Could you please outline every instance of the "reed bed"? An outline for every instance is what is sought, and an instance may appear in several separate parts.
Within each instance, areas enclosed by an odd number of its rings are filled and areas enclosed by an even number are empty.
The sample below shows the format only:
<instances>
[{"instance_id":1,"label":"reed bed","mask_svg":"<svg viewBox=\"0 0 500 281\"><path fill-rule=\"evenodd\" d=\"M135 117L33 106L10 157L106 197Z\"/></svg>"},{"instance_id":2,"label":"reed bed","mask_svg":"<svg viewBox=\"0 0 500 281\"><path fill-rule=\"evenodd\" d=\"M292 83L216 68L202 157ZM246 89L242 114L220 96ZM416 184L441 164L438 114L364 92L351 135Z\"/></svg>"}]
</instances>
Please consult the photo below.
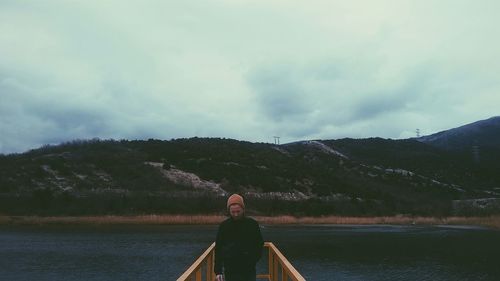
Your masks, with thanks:
<instances>
[{"instance_id":1,"label":"reed bed","mask_svg":"<svg viewBox=\"0 0 500 281\"><path fill-rule=\"evenodd\" d=\"M275 216L253 216L260 224L276 225L315 224L354 225L370 225L379 224L402 225L474 225L490 227L500 229L500 216L480 217L417 217L399 215L395 216L365 217L353 217L335 216L313 217ZM39 225L54 224L71 225L71 224L94 225L114 225L118 224L129 225L185 225L218 224L223 221L226 217L221 215L140 215L136 216L60 216L45 217L35 216L0 216L0 225L13 224Z\"/></svg>"},{"instance_id":2,"label":"reed bed","mask_svg":"<svg viewBox=\"0 0 500 281\"><path fill-rule=\"evenodd\" d=\"M256 217L256 219L262 223L269 224L351 224L355 225L376 224L412 224L414 221L414 219L409 217L402 217L398 216L392 217L351 217L335 216L313 217L304 217L282 216L277 217Z\"/></svg>"},{"instance_id":3,"label":"reed bed","mask_svg":"<svg viewBox=\"0 0 500 281\"><path fill-rule=\"evenodd\" d=\"M381 224L404 225L475 225L492 227L500 229L500 216L482 217L422 217L400 216L362 217L327 216L321 217L296 217L290 216L268 217L254 217L260 222L266 224L335 224L362 225Z\"/></svg>"},{"instance_id":4,"label":"reed bed","mask_svg":"<svg viewBox=\"0 0 500 281\"><path fill-rule=\"evenodd\" d=\"M9 223L9 217L7 216L0 215L0 225Z\"/></svg>"},{"instance_id":5,"label":"reed bed","mask_svg":"<svg viewBox=\"0 0 500 281\"><path fill-rule=\"evenodd\" d=\"M225 216L209 215L139 215L137 216L56 216L43 217L37 216L20 216L0 217L0 224L24 224L33 225L56 224L83 224L112 225L119 224L132 225L136 224L141 225L151 224L164 225L187 224L217 224L224 220Z\"/></svg>"}]
</instances>

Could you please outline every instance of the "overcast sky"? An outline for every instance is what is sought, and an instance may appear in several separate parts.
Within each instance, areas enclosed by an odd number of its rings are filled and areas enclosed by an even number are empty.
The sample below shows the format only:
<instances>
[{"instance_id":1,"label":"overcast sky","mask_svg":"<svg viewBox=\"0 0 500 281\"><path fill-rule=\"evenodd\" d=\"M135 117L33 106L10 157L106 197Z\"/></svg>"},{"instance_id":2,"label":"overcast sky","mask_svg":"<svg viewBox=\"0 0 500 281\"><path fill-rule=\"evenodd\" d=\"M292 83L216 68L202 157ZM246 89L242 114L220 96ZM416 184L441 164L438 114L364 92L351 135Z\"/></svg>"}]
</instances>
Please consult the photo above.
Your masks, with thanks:
<instances>
[{"instance_id":1,"label":"overcast sky","mask_svg":"<svg viewBox=\"0 0 500 281\"><path fill-rule=\"evenodd\" d=\"M398 138L414 137L417 127L423 136L500 114L500 1L401 1L280 1L236 0L214 1L185 0L179 1L88 1L0 0L0 153L22 152L46 144L53 144L76 139L107 138L122 139L168 139L186 137L222 137L259 142L274 142L273 136L281 136L281 143L309 139L326 139L371 137Z\"/></svg>"}]
</instances>

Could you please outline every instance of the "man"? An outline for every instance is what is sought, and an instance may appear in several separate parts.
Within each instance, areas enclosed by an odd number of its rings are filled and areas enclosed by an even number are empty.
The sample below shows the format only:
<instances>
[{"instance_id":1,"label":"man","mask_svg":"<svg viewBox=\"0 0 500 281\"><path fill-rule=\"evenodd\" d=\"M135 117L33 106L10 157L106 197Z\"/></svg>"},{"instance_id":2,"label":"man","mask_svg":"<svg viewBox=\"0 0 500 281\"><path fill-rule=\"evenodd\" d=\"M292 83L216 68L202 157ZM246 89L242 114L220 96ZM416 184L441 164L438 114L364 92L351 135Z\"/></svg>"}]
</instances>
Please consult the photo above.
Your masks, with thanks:
<instances>
[{"instance_id":1,"label":"man","mask_svg":"<svg viewBox=\"0 0 500 281\"><path fill-rule=\"evenodd\" d=\"M237 194L232 194L227 201L227 207L230 217L221 223L218 230L216 240L214 270L218 281L256 281L256 264L262 254L263 240L258 223L254 219L245 216L245 206L243 198ZM223 272L225 279L223 278Z\"/></svg>"}]
</instances>

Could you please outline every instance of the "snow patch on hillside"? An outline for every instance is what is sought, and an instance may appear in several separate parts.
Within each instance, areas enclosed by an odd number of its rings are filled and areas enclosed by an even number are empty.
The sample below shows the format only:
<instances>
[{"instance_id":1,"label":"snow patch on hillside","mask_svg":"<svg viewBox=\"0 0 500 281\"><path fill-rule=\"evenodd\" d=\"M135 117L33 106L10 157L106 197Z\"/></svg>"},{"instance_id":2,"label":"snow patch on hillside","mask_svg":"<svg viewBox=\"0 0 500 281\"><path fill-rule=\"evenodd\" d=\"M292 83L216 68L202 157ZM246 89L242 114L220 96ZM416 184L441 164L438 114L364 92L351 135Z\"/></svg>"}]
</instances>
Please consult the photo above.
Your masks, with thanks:
<instances>
[{"instance_id":1,"label":"snow patch on hillside","mask_svg":"<svg viewBox=\"0 0 500 281\"><path fill-rule=\"evenodd\" d=\"M276 199L288 201L299 201L306 200L310 198L310 196L304 194L304 193L297 191L293 191L295 192L245 192L245 195L250 197L262 199Z\"/></svg>"},{"instance_id":2,"label":"snow patch on hillside","mask_svg":"<svg viewBox=\"0 0 500 281\"><path fill-rule=\"evenodd\" d=\"M41 165L41 169L45 171L45 172L51 176L49 178L50 186L55 187L56 187L62 191L70 191L74 188L65 177L60 175L57 171L53 170L49 165Z\"/></svg>"},{"instance_id":3,"label":"snow patch on hillside","mask_svg":"<svg viewBox=\"0 0 500 281\"><path fill-rule=\"evenodd\" d=\"M174 183L182 186L191 187L198 189L201 189L209 191L214 192L222 196L226 196L228 194L225 190L221 188L219 184L212 181L208 181L201 179L198 175L184 171L174 168L170 168L169 170L163 169L163 163L157 162L145 162L144 164L152 166L156 168L169 180Z\"/></svg>"},{"instance_id":4,"label":"snow patch on hillside","mask_svg":"<svg viewBox=\"0 0 500 281\"><path fill-rule=\"evenodd\" d=\"M319 149L325 153L335 155L345 159L348 159L348 157L336 150L321 142L317 141L303 141L302 144L312 146Z\"/></svg>"},{"instance_id":5,"label":"snow patch on hillside","mask_svg":"<svg viewBox=\"0 0 500 281\"><path fill-rule=\"evenodd\" d=\"M291 156L289 152L282 148L278 146L272 146L272 150L273 149L287 156Z\"/></svg>"}]
</instances>

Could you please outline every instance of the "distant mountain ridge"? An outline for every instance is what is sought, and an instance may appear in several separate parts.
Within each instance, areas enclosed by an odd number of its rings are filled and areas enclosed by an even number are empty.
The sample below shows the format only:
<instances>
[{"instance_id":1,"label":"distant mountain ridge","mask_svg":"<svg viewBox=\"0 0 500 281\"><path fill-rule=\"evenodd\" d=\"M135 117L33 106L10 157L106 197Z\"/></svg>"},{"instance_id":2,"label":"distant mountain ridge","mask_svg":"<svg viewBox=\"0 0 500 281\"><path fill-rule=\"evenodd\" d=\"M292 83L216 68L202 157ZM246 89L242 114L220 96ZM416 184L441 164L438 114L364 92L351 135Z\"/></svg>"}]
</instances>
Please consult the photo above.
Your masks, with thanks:
<instances>
[{"instance_id":1,"label":"distant mountain ridge","mask_svg":"<svg viewBox=\"0 0 500 281\"><path fill-rule=\"evenodd\" d=\"M493 140L500 132L496 117L417 139L396 140L377 138L303 141L280 145L257 143L217 138L194 138L165 141L152 139L143 141L79 140L55 146L47 146L24 153L0 156L0 213L50 215L178 213L219 213L224 211L224 201L228 194L235 192L242 193L250 202L249 213L256 214L328 215L386 215L403 214L426 215L475 215L500 213L500 165L497 160L500 150ZM469 148L471 139L477 149Z\"/></svg>"},{"instance_id":2,"label":"distant mountain ridge","mask_svg":"<svg viewBox=\"0 0 500 281\"><path fill-rule=\"evenodd\" d=\"M454 150L470 149L472 147L476 146L500 149L500 116L496 116L488 119L479 121L452 129L440 132L430 135L417 138L415 139L421 142L445 149Z\"/></svg>"}]
</instances>

